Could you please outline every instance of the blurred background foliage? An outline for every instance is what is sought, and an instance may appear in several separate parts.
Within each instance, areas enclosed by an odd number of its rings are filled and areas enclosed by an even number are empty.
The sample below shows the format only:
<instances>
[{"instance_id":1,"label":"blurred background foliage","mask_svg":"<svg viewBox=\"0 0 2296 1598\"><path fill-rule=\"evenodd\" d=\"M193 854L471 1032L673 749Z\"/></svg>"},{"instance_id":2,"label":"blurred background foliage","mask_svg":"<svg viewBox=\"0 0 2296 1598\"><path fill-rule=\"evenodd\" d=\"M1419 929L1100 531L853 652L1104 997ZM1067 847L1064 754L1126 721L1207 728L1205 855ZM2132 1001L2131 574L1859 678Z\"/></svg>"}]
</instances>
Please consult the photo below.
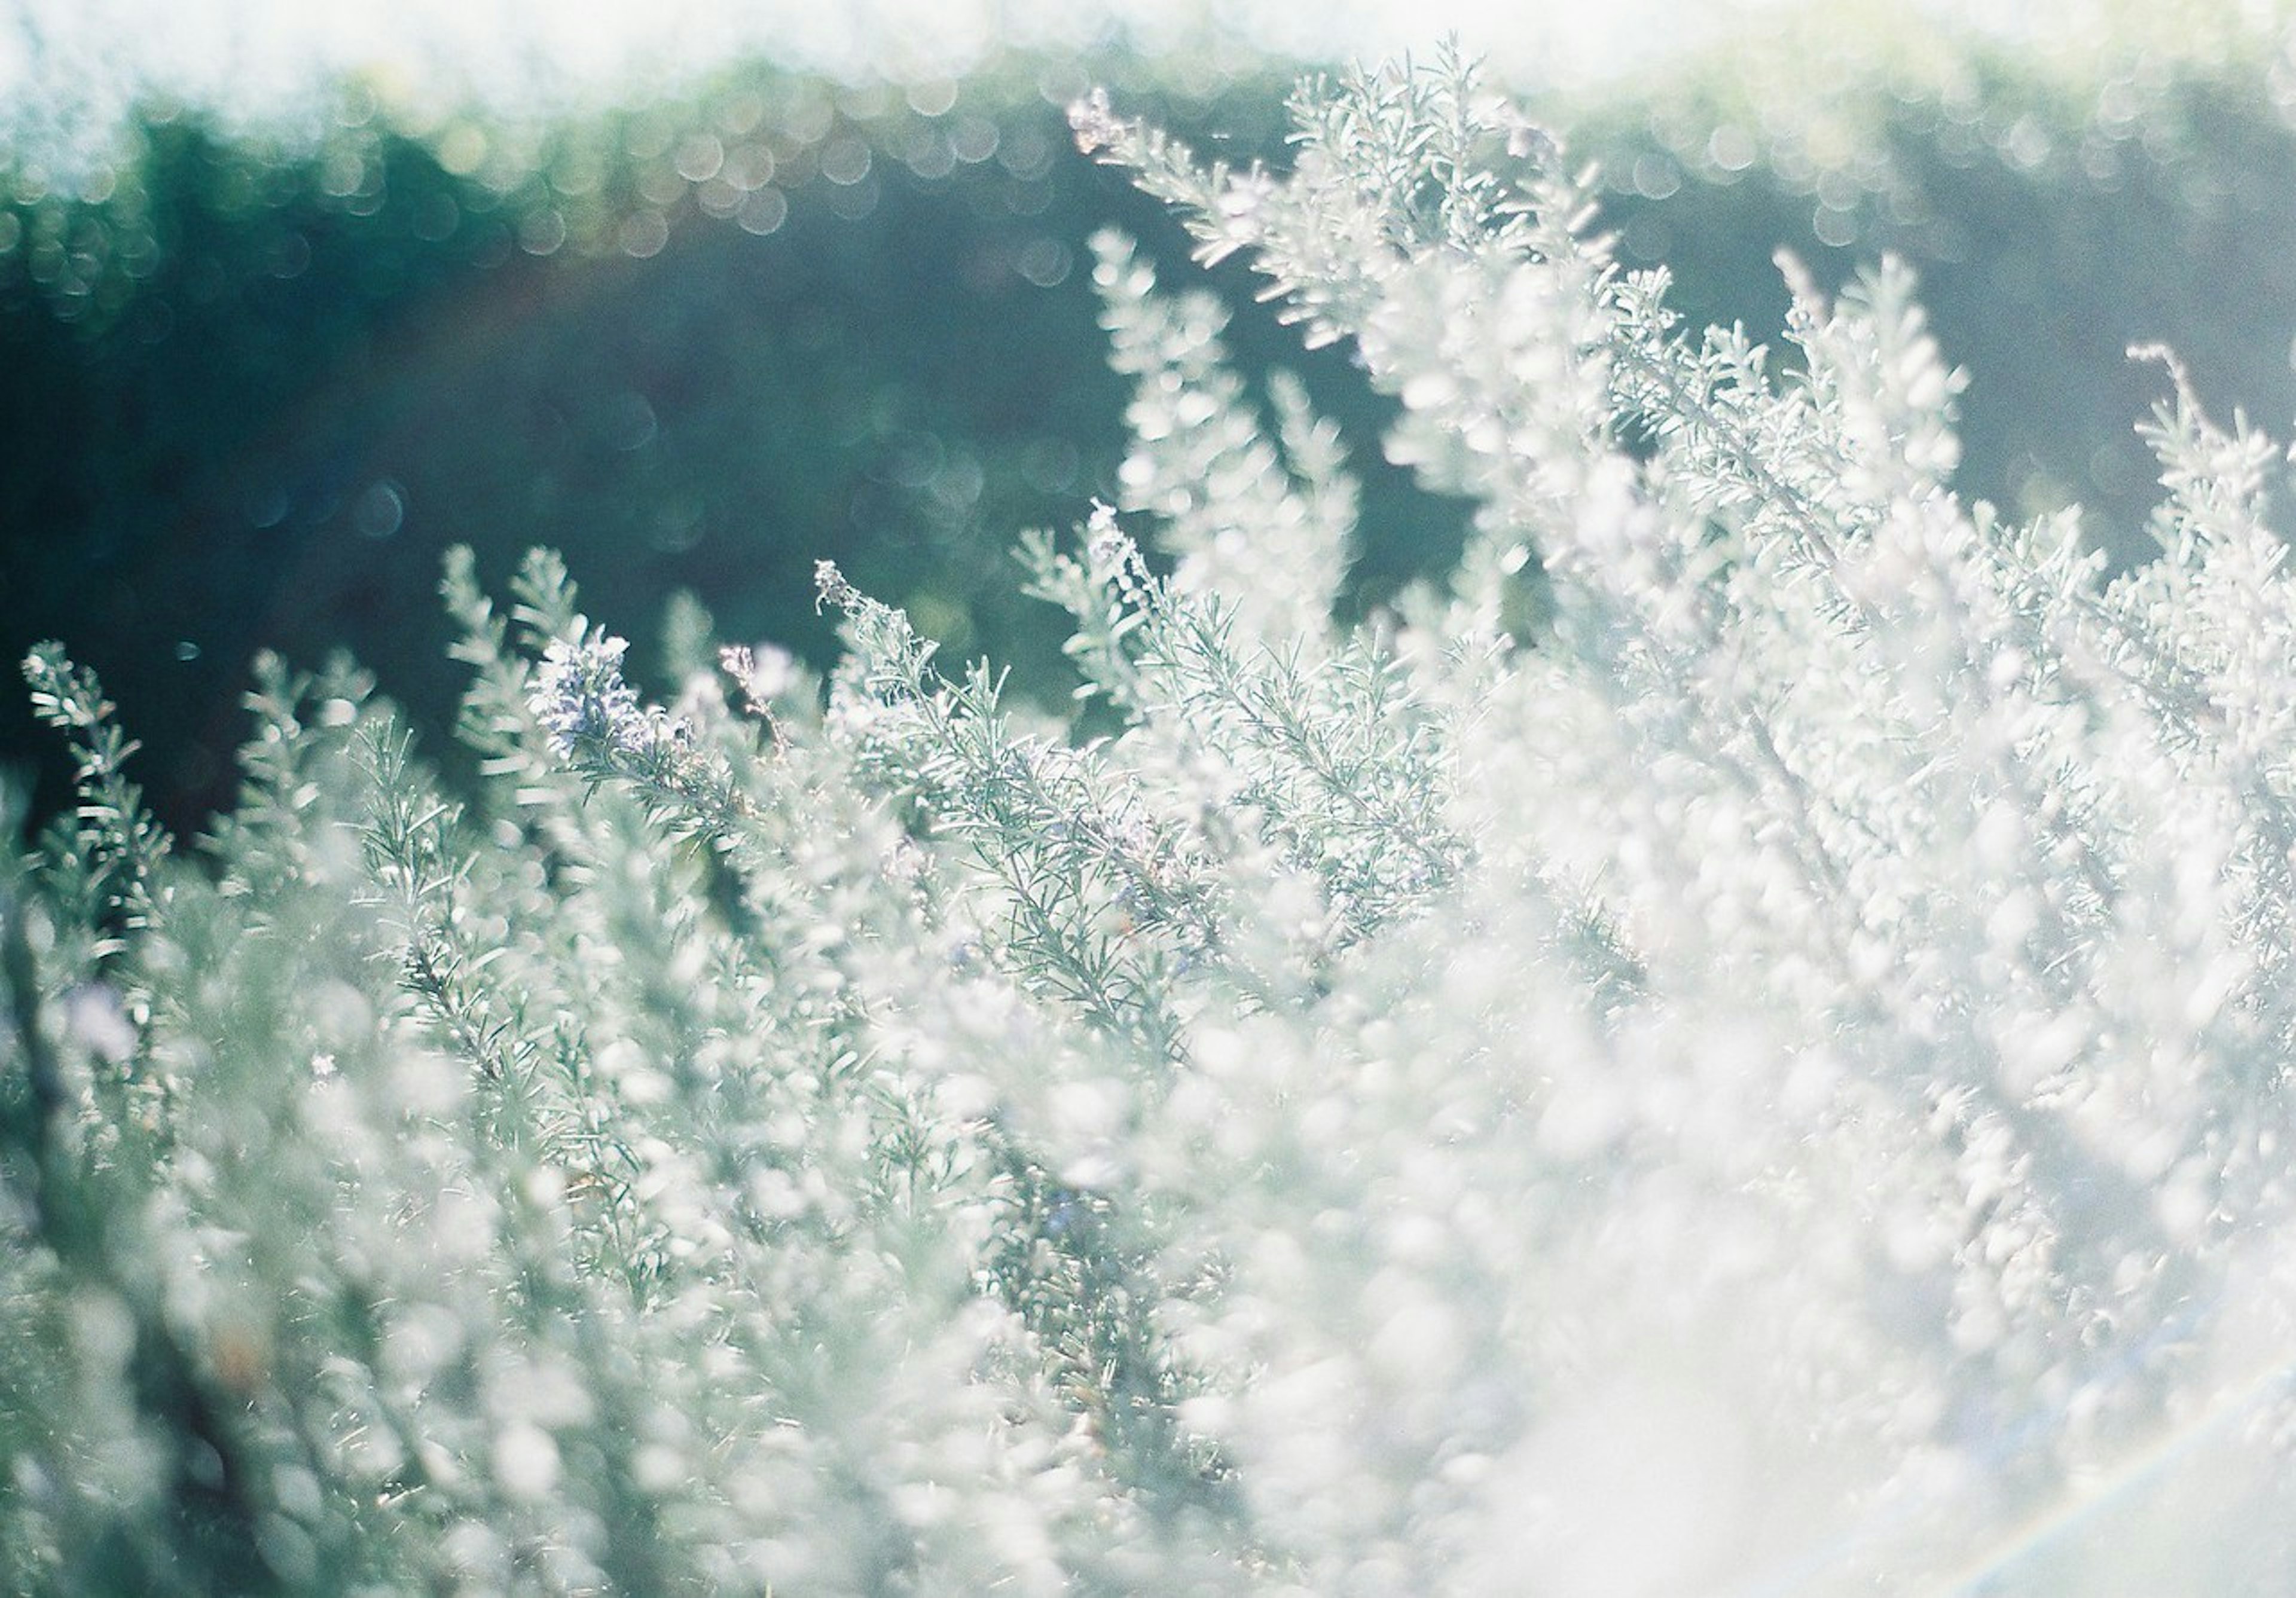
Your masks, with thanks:
<instances>
[{"instance_id":1,"label":"blurred background foliage","mask_svg":"<svg viewBox=\"0 0 2296 1598\"><path fill-rule=\"evenodd\" d=\"M812 562L829 557L961 654L987 652L1055 693L1062 676L1053 612L1021 598L1009 550L1024 527L1068 527L1115 488L1125 392L1106 370L1085 239L1111 222L1138 235L1168 282L1201 281L1169 219L1070 148L1061 108L1086 85L1226 155L1281 160L1282 101L1302 68L1272 59L1180 72L1151 58L1005 54L955 80L851 86L752 61L631 106L537 117L441 113L374 75L339 83L316 126L266 132L151 99L69 188L19 152L0 187L0 647L57 635L101 675L146 749L140 773L162 818L184 829L228 800L248 659L267 646L308 664L348 647L426 727L439 757L460 683L434 596L441 552L469 542L496 585L530 544L561 548L603 619L647 643L672 594L698 594L730 640L775 640L819 660L830 635L813 609ZM2124 561L2140 556L2152 474L2135 430L2163 385L2125 348L2157 338L2183 352L2205 400L2283 430L2296 407L2296 89L2280 25L2158 33L2136 19L2070 50L1833 9L1769 15L1760 31L1598 90L1526 85L1525 99L1603 171L1604 218L1628 264L1669 266L1689 324L1737 321L1775 337L1786 305L1775 253L1792 250L1829 287L1887 250L1914 260L1947 357L1969 368L1963 488L2021 513L2080 501L2093 537ZM1304 354L1234 261L1209 275L1234 309L1230 340L1248 371L1288 366L1344 430L1367 487L1354 604L1368 607L1456 552L1460 516L1379 460L1387 408L1338 349ZM0 758L62 800L61 766L15 694L0 694Z\"/></svg>"}]
</instances>

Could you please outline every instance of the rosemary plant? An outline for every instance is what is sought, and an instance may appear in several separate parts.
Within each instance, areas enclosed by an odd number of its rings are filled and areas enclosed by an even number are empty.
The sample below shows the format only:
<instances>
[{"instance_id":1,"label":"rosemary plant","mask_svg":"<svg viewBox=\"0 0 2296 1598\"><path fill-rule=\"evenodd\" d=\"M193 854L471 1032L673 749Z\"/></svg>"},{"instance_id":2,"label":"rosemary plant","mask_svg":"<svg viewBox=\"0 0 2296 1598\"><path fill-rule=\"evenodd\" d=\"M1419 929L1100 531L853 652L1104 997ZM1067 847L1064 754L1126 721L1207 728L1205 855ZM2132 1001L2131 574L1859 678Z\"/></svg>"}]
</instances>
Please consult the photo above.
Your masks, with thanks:
<instances>
[{"instance_id":1,"label":"rosemary plant","mask_svg":"<svg viewBox=\"0 0 2296 1598\"><path fill-rule=\"evenodd\" d=\"M764 645L711 653L696 614L668 703L649 703L553 556L530 558L504 615L458 554L446 577L481 783L449 798L358 673L260 668L242 806L195 849L175 850L144 815L95 682L45 647L29 664L36 704L80 750L81 808L1 872L0 1585L27 1593L1685 1593L2275 1591L2292 1563L2295 1289L2287 1063L2296 1039L2296 601L2267 513L2282 447L2204 416L2173 360L2152 437L2164 470L2156 562L2110 579L2064 516L2021 526L1953 493L1956 394L1903 270L1886 263L1832 304L1800 279L1786 349L1675 323L1663 274L1621 271L1556 144L1452 59L1303 86L1288 169L1210 167L1095 96L1073 112L1079 142L1174 205L1211 258L1246 254L1314 340L1346 340L1403 409L1389 452L1480 509L1459 570L1358 624L1339 614L1357 500L1339 439L1280 381L1262 403L1225 365L1214 302L1161 290L1122 239L1095 245L1114 360L1136 388L1121 502L1022 545L1031 586L1072 619L1078 716L1048 719L824 566L847 654L825 684Z\"/></svg>"}]
</instances>

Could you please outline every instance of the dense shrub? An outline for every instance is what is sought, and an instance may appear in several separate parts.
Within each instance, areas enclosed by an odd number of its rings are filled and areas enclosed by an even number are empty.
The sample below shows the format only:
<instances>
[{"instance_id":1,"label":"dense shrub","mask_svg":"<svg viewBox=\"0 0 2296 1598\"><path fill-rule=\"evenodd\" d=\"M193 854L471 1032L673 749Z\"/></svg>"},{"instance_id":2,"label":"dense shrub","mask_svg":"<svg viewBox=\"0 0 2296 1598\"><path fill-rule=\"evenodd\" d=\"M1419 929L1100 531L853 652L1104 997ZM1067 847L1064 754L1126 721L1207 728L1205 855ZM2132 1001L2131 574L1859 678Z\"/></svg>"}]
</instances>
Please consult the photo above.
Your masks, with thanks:
<instances>
[{"instance_id":1,"label":"dense shrub","mask_svg":"<svg viewBox=\"0 0 2296 1598\"><path fill-rule=\"evenodd\" d=\"M822 662L833 643L805 598L811 560L832 553L954 643L987 642L1041 668L1058 664L1057 642L1013 596L1011 529L1061 522L1113 484L1122 392L1101 359L1084 241L1113 220L1183 259L1178 231L1069 148L1059 107L1082 86L1025 61L929 95L844 87L752 65L661 104L537 124L427 118L349 85L326 136L311 144L224 132L181 108L153 111L101 201L43 192L1 211L0 408L0 511L15 578L0 595L0 643L12 655L62 627L150 737L145 778L161 815L189 828L227 801L248 660L262 647L309 661L347 646L384 676L417 724L443 734L457 694L430 593L443 551L469 543L498 582L538 528L597 586L650 618L678 589L703 593L729 625L776 636ZM1274 79L1173 108L1277 147L1283 87ZM15 704L0 712L0 753L22 758L32 728ZM1329 398L1335 359L1310 375Z\"/></svg>"},{"instance_id":2,"label":"dense shrub","mask_svg":"<svg viewBox=\"0 0 2296 1598\"><path fill-rule=\"evenodd\" d=\"M1784 358L1672 319L1662 275L1620 271L1554 143L1450 62L1306 90L1288 170L1215 168L1088 99L1077 134L1185 215L1207 257L1248 257L1317 341L1343 341L1405 408L1390 452L1477 509L1459 568L1356 627L1331 617L1353 535L1353 488L1332 436L1279 386L1270 430L1223 363L1213 308L1103 237L1094 269L1132 400L1125 507L1026 547L1037 590L1067 613L1097 738L1013 702L987 666L944 676L909 619L822 568L845 651L826 690L770 648L711 653L702 617L678 613L674 702L648 704L550 556L529 559L504 619L457 557L445 584L484 786L448 801L357 673L264 671L240 806L187 861L145 822L95 684L46 649L29 666L38 707L80 750L84 806L9 876L0 924L9 1012L0 1294L0 1569L22 1590L1525 1593L2270 1590L2288 1565L2290 873L2296 868L2290 589L2260 509L2279 447L2204 418L2172 363L2154 432L2167 488L2153 565L2107 582L2066 514L2016 522L1954 496L1956 396L1901 267L1884 263L1831 303L1797 288Z\"/></svg>"},{"instance_id":3,"label":"dense shrub","mask_svg":"<svg viewBox=\"0 0 2296 1598\"><path fill-rule=\"evenodd\" d=\"M627 610L638 660L657 659L652 619L670 593L692 589L736 633L776 637L822 667L832 643L804 598L810 561L826 554L949 647L1014 662L1024 692L1058 700L1058 635L1017 598L1006 554L1013 528L1062 525L1119 490L1120 386L1099 360L1085 241L1112 223L1168 272L1185 253L1176 228L1062 145L1057 108L1083 83L1073 62L1001 61L959 85L839 86L753 62L627 112L526 120L448 111L372 80L343 84L323 137L224 131L186 108L149 108L135 156L75 201L16 162L0 222L1 652L65 630L147 740L141 774L158 815L188 831L229 800L247 660L261 647L310 663L345 645L384 678L408 719L439 742L457 693L429 588L443 551L469 543L496 584L537 537ZM1777 337L1788 303L1771 257L1790 247L1830 293L1886 249L1915 263L1945 358L1976 373L1956 487L2021 517L2079 501L2089 536L2124 562L2139 550L2155 484L2129 422L2149 406L2151 375L2121 356L2137 339L2173 343L2214 410L2278 416L2296 408L2282 327L2296 321L2286 69L2274 72L2262 22L2225 40L2181 7L2173 47L2126 16L2076 57L1909 27L1884 34L1821 7L1796 24L1768 7L1762 24L1660 75L1538 106L1605 171L1596 195L1628 265L1669 265L1686 317ZM1353 617L1456 556L1461 516L1386 469L1374 445L1390 416L1338 352L1300 361L1234 263L1210 281L1230 304L1230 355L1248 377L1288 362L1355 449L1365 512L1344 608ZM1281 78L1242 71L1215 94L1180 93L1185 65L1105 61L1127 101L1239 158L1281 153ZM0 762L40 764L42 813L65 802L69 784L19 704L0 704Z\"/></svg>"},{"instance_id":4,"label":"dense shrub","mask_svg":"<svg viewBox=\"0 0 2296 1598\"><path fill-rule=\"evenodd\" d=\"M1604 199L1628 265L1665 264L1684 287L1683 308L1694 321L1744 319L1764 337L1781 325L1786 301L1767 264L1778 243L1795 250L1830 289L1885 251L1919 265L1924 305L1946 356L1980 378L1968 397L1957 487L2023 514L2080 503L2089 536L2123 564L2143 558L2156 476L2128 419L2148 407L2152 374L2124 358L2132 341L2170 341L2212 405L2276 416L2296 410L2286 328L2296 324L2296 289L2274 265L2296 247L2296 198L2279 178L2296 152L2296 64L2284 20L2200 4L2089 29L2045 29L2023 38L1955 37L1914 21L1846 28L1837 11L1786 11L1758 37L1687 60L1672 76L1570 115L1578 143L1603 157Z\"/></svg>"}]
</instances>

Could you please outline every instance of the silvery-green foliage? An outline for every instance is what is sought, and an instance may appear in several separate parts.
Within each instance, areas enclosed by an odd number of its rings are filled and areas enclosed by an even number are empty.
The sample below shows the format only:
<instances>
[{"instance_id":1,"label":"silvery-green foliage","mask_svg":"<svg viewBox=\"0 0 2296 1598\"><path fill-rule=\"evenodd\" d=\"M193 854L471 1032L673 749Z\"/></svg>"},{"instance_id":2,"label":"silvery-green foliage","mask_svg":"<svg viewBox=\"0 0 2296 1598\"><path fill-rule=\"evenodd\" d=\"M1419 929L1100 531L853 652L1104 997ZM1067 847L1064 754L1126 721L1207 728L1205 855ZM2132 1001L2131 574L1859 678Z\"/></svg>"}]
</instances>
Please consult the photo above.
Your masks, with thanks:
<instances>
[{"instance_id":1,"label":"silvery-green foliage","mask_svg":"<svg viewBox=\"0 0 2296 1598\"><path fill-rule=\"evenodd\" d=\"M1336 436L1316 425L1296 380L1277 379L1270 397L1282 407L1283 456L1302 481L1296 488L1226 358L1218 338L1226 316L1217 297L1201 289L1168 299L1155 293L1152 272L1120 235L1106 232L1095 237L1095 281L1104 297L1112 364L1138 385L1126 420L1135 445L1119 469L1126 510L1152 516L1160 547L1177 561L1176 584L1187 592L1221 594L1240 624L1267 643L1296 642L1321 655L1344 571L1345 545L1353 530L1356 489L1338 452Z\"/></svg>"},{"instance_id":2,"label":"silvery-green foliage","mask_svg":"<svg viewBox=\"0 0 2296 1598\"><path fill-rule=\"evenodd\" d=\"M84 807L0 879L8 1074L0 1103L0 1561L11 1589L53 1591L1570 1594L2271 1591L2290 1561L2288 1160L2295 622L2267 511L2279 447L2206 419L2172 362L2158 563L2108 582L2067 518L2017 527L1952 495L1955 393L1904 271L1887 263L1830 305L1799 276L1784 355L1671 322L1662 276L1617 270L1555 146L1451 60L1305 88L1290 171L1210 169L1096 99L1077 108L1078 136L1177 206L1211 257L1245 251L1316 340L1347 340L1404 410L1388 451L1480 508L1459 570L1360 627L1337 618L1355 509L1345 459L1289 384L1258 400L1223 365L1210 302L1161 294L1122 240L1096 246L1116 362L1136 385L1121 504L1022 546L1036 592L1067 611L1088 721L1049 722L824 566L847 654L825 685L766 645L709 652L687 613L670 702L648 704L553 556L529 559L504 616L459 554L446 575L480 783L450 798L357 674L260 668L243 803L187 865L144 818L94 681L45 649L30 665L41 713L80 741Z\"/></svg>"}]
</instances>

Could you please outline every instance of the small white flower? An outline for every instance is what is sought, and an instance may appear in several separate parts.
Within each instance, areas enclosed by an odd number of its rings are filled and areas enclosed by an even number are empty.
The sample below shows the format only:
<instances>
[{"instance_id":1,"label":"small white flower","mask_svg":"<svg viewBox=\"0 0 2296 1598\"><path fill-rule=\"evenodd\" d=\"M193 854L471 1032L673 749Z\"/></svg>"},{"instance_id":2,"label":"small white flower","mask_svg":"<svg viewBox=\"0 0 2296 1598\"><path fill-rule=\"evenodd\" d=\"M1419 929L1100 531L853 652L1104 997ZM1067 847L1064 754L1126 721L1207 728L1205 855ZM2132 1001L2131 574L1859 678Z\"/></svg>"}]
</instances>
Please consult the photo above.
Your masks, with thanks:
<instances>
[{"instance_id":1,"label":"small white flower","mask_svg":"<svg viewBox=\"0 0 2296 1598\"><path fill-rule=\"evenodd\" d=\"M124 1012L119 993L106 983L94 982L75 987L67 996L63 1005L67 1034L89 1053L112 1065L119 1065L134 1053L137 1041L136 1030Z\"/></svg>"}]
</instances>

